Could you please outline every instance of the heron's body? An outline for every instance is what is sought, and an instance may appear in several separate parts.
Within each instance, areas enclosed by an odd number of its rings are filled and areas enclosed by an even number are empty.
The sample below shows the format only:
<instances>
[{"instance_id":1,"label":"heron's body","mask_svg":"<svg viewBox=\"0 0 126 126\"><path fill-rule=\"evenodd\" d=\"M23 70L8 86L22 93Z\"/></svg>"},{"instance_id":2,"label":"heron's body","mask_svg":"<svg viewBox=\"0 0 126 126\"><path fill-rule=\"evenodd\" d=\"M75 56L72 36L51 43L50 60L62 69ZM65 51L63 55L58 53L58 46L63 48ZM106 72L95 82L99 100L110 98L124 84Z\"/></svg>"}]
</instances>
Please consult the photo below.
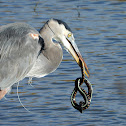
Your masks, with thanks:
<instances>
[{"instance_id":1,"label":"heron's body","mask_svg":"<svg viewBox=\"0 0 126 126\"><path fill-rule=\"evenodd\" d=\"M62 53L62 49L59 43L63 44L63 45L73 56L78 64L81 66L80 60L81 56L77 47L75 43L74 42L74 38L72 33L70 29L65 22L55 19L51 19L40 29L40 33L32 27L25 23L14 23L3 26L0 27L0 99L6 94L8 90L13 84L18 82L24 78L27 77L42 77L54 71L59 65L62 60L63 55ZM53 39L55 39L58 43L53 42ZM85 66L87 68L86 63Z\"/></svg>"},{"instance_id":2,"label":"heron's body","mask_svg":"<svg viewBox=\"0 0 126 126\"><path fill-rule=\"evenodd\" d=\"M2 90L6 88L10 87L15 83L23 79L31 69L33 66L36 60L40 49L41 49L41 45L39 44L37 39L33 39L30 35L30 33L37 34L39 34L35 29L24 23L14 23L12 24L11 24L3 26L0 27L0 89Z\"/></svg>"}]
</instances>

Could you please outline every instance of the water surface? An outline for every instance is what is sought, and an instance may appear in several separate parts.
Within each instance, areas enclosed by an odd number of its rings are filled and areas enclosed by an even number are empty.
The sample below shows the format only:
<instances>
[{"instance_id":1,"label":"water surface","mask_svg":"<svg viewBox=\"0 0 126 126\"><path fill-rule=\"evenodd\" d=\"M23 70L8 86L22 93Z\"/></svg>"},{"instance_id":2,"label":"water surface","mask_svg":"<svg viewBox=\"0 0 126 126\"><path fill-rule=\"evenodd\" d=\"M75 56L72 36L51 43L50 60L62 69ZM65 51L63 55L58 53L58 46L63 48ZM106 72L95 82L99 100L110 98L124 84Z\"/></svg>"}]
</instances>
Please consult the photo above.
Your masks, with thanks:
<instances>
[{"instance_id":1,"label":"water surface","mask_svg":"<svg viewBox=\"0 0 126 126\"><path fill-rule=\"evenodd\" d=\"M22 102L28 110L32 112L32 113L27 112L21 105L18 100L16 91L17 91L15 84L10 94L6 96L7 100L3 99L0 102L0 125L8 126L13 125L41 126L44 122L44 126L62 125L65 126L91 126L110 125L114 125L121 126L126 125L126 88L125 84L126 80L126 27L126 0L105 0L101 1L95 0L55 0L51 1L41 0L19 0L21 1L13 0L0 0L0 25L2 25L14 22L25 22L29 24L39 30L47 20L51 18L55 18L63 20L70 26L73 32L76 39L76 42L90 70L90 76L89 80L93 85L93 96L92 101L90 107L81 114L71 106L70 100L70 96L72 91L74 87L74 80L81 75L80 73L80 69L76 63L70 55L64 50L64 58L58 69L53 73L43 78L38 79L34 77L32 85L35 87L28 85L28 78L27 78L20 82L19 91L20 98Z\"/></svg>"}]
</instances>

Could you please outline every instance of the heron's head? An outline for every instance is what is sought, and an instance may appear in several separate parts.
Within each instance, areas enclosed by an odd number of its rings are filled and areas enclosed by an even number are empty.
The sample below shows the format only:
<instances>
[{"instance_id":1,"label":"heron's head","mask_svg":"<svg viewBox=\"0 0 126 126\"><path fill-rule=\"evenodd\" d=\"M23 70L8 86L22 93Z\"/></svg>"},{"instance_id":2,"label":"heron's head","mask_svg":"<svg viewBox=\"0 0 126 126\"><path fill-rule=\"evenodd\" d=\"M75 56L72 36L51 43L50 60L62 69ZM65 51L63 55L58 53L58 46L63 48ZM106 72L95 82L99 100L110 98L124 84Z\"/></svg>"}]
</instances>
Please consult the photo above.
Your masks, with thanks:
<instances>
[{"instance_id":1,"label":"heron's head","mask_svg":"<svg viewBox=\"0 0 126 126\"><path fill-rule=\"evenodd\" d=\"M87 66L83 58L82 57L82 56L75 42L75 40L72 32L68 25L64 22L60 20L56 19L50 19L47 23L48 26L53 33L54 34L53 39L61 43L65 48L73 57L81 68L83 63L84 65L85 69L85 73L88 77L89 75L89 71Z\"/></svg>"}]
</instances>

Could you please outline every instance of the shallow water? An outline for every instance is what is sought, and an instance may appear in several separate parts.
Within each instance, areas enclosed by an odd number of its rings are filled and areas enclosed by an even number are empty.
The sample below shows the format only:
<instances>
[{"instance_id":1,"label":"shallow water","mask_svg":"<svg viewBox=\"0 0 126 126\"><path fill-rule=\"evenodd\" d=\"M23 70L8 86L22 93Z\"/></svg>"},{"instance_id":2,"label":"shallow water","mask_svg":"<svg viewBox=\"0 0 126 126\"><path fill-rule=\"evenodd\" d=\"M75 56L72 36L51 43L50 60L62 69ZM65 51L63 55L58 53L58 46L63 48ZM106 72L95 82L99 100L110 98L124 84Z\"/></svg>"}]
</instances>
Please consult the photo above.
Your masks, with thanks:
<instances>
[{"instance_id":1,"label":"shallow water","mask_svg":"<svg viewBox=\"0 0 126 126\"><path fill-rule=\"evenodd\" d=\"M126 30L125 26L126 22L126 0L105 0L101 1L95 0L80 0L76 1L66 0L55 0L51 1L41 0L36 1L32 0L22 0L18 1L14 0L0 0L0 25L2 25L14 22L25 22L31 25L37 29L40 29L47 20L51 18L55 18L63 20L70 26L73 32L76 39L76 42L90 70L90 76L89 80L93 86L93 96L92 101L90 107L81 114L71 106L70 100L70 96L72 91L74 87L74 80L81 75L80 73L80 69L76 63L70 55L64 50L64 58L58 69L53 73L43 78L38 79L34 77L32 85L35 87L28 85L28 78L27 78L20 82L19 91L20 98L22 102L25 106L31 113L27 112L21 105L18 100L16 91L17 91L15 84L10 94L6 96L7 100L3 99L0 102L0 125L15 125L22 126L23 124L29 126L35 125L36 126L42 125L47 126L59 125L68 126L84 126L82 125L89 126L112 125L121 126L126 125L126 88L125 84L126 78Z\"/></svg>"}]
</instances>

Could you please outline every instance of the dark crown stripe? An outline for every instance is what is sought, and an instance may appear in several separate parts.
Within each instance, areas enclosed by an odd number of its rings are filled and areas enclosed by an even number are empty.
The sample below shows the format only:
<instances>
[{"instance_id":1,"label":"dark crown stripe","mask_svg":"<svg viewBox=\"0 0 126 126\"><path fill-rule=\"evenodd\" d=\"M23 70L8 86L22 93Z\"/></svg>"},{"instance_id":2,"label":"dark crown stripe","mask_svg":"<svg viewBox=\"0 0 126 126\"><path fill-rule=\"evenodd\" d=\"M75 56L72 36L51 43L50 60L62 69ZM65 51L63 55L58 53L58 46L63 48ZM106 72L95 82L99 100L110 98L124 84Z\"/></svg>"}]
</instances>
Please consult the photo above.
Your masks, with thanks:
<instances>
[{"instance_id":1,"label":"dark crown stripe","mask_svg":"<svg viewBox=\"0 0 126 126\"><path fill-rule=\"evenodd\" d=\"M71 31L72 32L70 28L64 21L57 19L52 19L58 22L59 24L63 24L67 30Z\"/></svg>"}]
</instances>

